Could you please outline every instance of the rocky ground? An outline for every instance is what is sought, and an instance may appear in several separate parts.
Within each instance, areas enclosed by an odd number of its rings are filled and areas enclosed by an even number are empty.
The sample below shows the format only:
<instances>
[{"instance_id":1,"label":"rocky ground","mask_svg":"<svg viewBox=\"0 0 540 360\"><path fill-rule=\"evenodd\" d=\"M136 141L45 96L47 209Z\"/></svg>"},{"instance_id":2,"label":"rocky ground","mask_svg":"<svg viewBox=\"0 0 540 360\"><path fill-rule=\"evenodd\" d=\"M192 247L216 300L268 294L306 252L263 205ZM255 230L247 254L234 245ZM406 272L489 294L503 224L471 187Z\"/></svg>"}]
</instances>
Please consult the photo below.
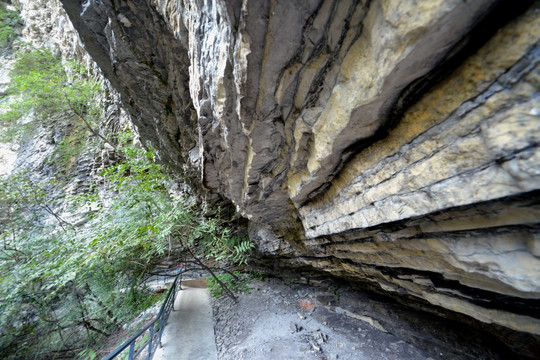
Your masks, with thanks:
<instances>
[{"instance_id":1,"label":"rocky ground","mask_svg":"<svg viewBox=\"0 0 540 360\"><path fill-rule=\"evenodd\" d=\"M338 359L361 360L439 360L443 359L462 360L492 360L521 359L519 355L513 354L496 338L462 322L453 322L426 311L419 311L395 302L390 299L325 278L311 279L296 276L285 280L276 278L252 277L245 274L239 276L247 284L245 292L237 292L238 302L226 297L212 300L214 330L219 360L266 360L271 359L288 360L329 360ZM130 325L126 325L104 351L102 355L113 349L129 336L129 330L139 327L158 312L157 306L139 315ZM209 274L203 271L192 271L183 280L207 278ZM166 288L166 282L155 281L156 289L159 284Z\"/></svg>"},{"instance_id":2,"label":"rocky ground","mask_svg":"<svg viewBox=\"0 0 540 360\"><path fill-rule=\"evenodd\" d=\"M442 353L432 354L406 342L389 333L375 320L366 317L362 319L354 318L346 310L333 306L341 297L339 288L306 286L288 283L273 278L265 281L252 280L248 286L250 291L239 294L239 300L236 304L230 298L213 299L214 323L219 360L293 359L298 360L327 359L364 359L391 360L398 359L431 360L437 358L449 358Z\"/></svg>"}]
</instances>

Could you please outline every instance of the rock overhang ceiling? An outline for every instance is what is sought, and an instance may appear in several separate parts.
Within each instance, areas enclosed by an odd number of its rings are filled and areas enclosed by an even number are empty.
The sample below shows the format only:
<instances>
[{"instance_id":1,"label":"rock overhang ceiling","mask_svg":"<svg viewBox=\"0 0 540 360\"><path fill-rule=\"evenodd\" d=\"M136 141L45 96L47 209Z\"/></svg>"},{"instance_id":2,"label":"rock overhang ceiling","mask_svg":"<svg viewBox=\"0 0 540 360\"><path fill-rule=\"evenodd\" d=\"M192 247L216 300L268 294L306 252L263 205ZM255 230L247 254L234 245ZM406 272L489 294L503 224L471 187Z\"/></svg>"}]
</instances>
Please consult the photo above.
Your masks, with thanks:
<instances>
[{"instance_id":1,"label":"rock overhang ceiling","mask_svg":"<svg viewBox=\"0 0 540 360\"><path fill-rule=\"evenodd\" d=\"M523 2L518 7L508 1L267 1L227 1L109 0L84 2L61 0L90 55L120 95L143 139L157 148L163 160L183 169L203 185L230 199L250 222L250 232L263 255L280 257L340 276L368 282L388 292L407 294L485 322L536 335L540 334L538 313L540 293L540 253L538 191L540 187L538 66L540 29L539 2Z\"/></svg>"}]
</instances>

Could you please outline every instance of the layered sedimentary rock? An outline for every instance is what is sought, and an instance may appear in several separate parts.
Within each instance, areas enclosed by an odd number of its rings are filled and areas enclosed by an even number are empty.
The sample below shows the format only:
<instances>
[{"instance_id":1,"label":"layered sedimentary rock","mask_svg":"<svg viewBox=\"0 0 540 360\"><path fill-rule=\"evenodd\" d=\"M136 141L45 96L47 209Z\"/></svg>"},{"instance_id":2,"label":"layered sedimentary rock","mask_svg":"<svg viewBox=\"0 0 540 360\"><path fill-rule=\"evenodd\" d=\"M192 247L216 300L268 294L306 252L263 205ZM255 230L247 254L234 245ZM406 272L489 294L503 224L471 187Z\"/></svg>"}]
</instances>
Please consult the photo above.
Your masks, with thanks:
<instances>
[{"instance_id":1,"label":"layered sedimentary rock","mask_svg":"<svg viewBox=\"0 0 540 360\"><path fill-rule=\"evenodd\" d=\"M376 289L419 299L483 322L534 335L540 335L540 238L538 234L540 174L540 105L539 101L540 11L538 2L476 1L283 1L61 0L86 48L118 93L145 141L158 149L163 159L197 177L201 184L227 197L250 222L250 236L258 245L260 254L296 266L305 266L371 285Z\"/></svg>"}]
</instances>

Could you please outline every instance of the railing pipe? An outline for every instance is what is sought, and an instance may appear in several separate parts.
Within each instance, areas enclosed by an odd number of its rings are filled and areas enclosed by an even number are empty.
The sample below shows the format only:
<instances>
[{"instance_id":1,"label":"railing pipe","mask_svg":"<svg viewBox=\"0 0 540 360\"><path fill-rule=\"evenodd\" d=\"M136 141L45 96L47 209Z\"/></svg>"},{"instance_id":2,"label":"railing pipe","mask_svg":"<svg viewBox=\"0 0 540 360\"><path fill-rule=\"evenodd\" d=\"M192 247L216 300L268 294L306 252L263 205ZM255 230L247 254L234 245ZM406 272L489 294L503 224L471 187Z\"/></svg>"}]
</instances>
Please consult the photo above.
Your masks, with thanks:
<instances>
[{"instance_id":1,"label":"railing pipe","mask_svg":"<svg viewBox=\"0 0 540 360\"><path fill-rule=\"evenodd\" d=\"M154 327L155 321L150 328L150 335L148 343L148 355L147 360L151 360L153 356L152 346L154 333Z\"/></svg>"},{"instance_id":2,"label":"railing pipe","mask_svg":"<svg viewBox=\"0 0 540 360\"><path fill-rule=\"evenodd\" d=\"M131 337L121 345L114 350L101 360L111 360L122 353L128 346L130 347L129 351L128 360L131 360L137 357L148 344L148 355L147 359L151 360L157 348L157 346L153 349L154 326L159 320L160 327L158 344L161 344L161 337L171 309L174 309L174 302L176 298L177 287L182 288L176 284L181 283L182 272L178 273L175 278L175 279L164 301L156 318ZM135 343L138 338L149 329L150 327L150 337L148 341L141 345L139 351L135 352ZM170 306L171 300L172 302L172 306Z\"/></svg>"}]
</instances>

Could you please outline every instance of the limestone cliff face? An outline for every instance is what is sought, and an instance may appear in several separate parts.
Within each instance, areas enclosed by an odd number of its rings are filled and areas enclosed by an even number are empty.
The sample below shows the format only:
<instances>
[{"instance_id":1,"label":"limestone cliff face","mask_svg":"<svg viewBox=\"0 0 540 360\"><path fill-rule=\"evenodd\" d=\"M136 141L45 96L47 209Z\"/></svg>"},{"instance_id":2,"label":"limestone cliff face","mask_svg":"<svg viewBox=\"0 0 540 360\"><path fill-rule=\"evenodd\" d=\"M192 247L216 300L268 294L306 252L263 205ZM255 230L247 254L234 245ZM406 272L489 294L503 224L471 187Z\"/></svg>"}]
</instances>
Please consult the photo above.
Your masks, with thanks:
<instances>
[{"instance_id":1,"label":"limestone cliff face","mask_svg":"<svg viewBox=\"0 0 540 360\"><path fill-rule=\"evenodd\" d=\"M314 268L406 297L417 298L486 323L540 336L540 252L538 191L540 187L539 118L540 5L536 2L442 0L417 2L404 0L354 1L311 0L307 1L88 0L60 0L88 51L118 93L144 140L158 149L162 158L232 201L242 215L250 220L250 236L258 245L261 256L274 257L290 265Z\"/></svg>"},{"instance_id":2,"label":"limestone cliff face","mask_svg":"<svg viewBox=\"0 0 540 360\"><path fill-rule=\"evenodd\" d=\"M105 118L101 130L104 133L115 130L129 122L128 117L120 103L119 96L104 77L100 69L87 51L59 0L12 0L15 6L19 9L25 24L22 33L23 41L31 44L36 47L45 47L62 56L69 59L76 59L89 70L89 76L103 83L104 94L102 94L106 107L104 111Z\"/></svg>"}]
</instances>

